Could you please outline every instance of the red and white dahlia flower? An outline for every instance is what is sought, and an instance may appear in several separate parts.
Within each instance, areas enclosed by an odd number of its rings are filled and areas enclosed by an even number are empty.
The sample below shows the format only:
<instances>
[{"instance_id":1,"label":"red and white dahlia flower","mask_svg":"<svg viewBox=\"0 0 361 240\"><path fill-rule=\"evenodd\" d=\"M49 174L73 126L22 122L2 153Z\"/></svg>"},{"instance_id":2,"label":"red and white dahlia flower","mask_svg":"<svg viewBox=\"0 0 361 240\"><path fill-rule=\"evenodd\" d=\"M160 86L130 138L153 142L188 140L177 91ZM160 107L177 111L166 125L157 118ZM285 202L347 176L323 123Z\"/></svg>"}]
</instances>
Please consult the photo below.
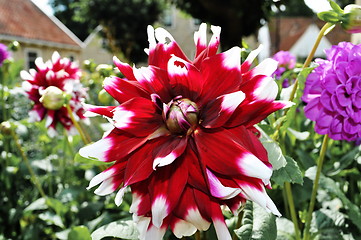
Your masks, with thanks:
<instances>
[{"instance_id":1,"label":"red and white dahlia flower","mask_svg":"<svg viewBox=\"0 0 361 240\"><path fill-rule=\"evenodd\" d=\"M46 117L46 126L48 129L48 134L52 136L56 135L56 125L59 123L63 125L65 129L72 133L76 131L66 109L64 105L66 96L70 98L69 103L75 119L88 119L82 114L84 113L83 102L86 96L86 91L80 82L81 73L78 65L67 58L61 58L58 52L53 52L52 59L44 63L42 58L37 58L35 62L37 69L30 69L29 72L23 70L20 74L22 79L26 81L23 82L23 88L27 94L30 100L34 101L34 105L32 109L29 113L29 121L41 121Z\"/></svg>"},{"instance_id":2,"label":"red and white dahlia flower","mask_svg":"<svg viewBox=\"0 0 361 240\"><path fill-rule=\"evenodd\" d=\"M95 193L99 195L106 195L118 190L115 199L117 205L121 204L125 189L129 186L132 192L133 200L130 210L139 229L141 239L161 239L168 227L179 238L192 235L198 230L205 231L213 223L219 239L231 239L221 209L221 205L227 206L235 213L248 198L276 215L281 215L265 190L265 186L270 187L270 178L272 174L272 167L268 160L266 151L257 137L257 131L253 126L271 113L288 106L288 102L275 101L278 90L277 85L271 77L277 67L277 61L267 59L251 70L252 62L260 50L252 51L244 63L240 63L241 50L238 46L217 55L219 42L220 27L212 26L213 36L207 46L206 39L206 25L202 24L195 34L196 54L194 61L188 59L170 34L165 29L148 27L149 43L149 66L140 68L132 67L114 58L115 64L126 78L111 77L104 80L104 88L121 105L103 107L89 106L89 111L108 117L114 126L109 134L99 141L80 150L82 156L95 158L105 162L115 162L112 166L94 177L90 182L88 189L100 184Z\"/></svg>"}]
</instances>

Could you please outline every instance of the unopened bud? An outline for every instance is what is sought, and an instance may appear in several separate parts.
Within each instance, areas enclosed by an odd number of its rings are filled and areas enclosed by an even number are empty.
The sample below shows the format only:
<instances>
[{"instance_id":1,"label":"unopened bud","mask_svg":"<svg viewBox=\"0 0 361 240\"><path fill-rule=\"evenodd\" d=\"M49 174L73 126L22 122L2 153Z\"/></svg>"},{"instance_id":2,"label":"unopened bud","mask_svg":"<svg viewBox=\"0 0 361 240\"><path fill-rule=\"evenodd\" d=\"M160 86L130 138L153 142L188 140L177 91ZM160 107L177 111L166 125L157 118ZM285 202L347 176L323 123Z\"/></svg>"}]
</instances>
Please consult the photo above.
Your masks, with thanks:
<instances>
[{"instance_id":1,"label":"unopened bud","mask_svg":"<svg viewBox=\"0 0 361 240\"><path fill-rule=\"evenodd\" d=\"M45 89L39 101L43 104L44 107L50 110L57 110L61 108L64 104L66 101L66 94L60 89L54 86L49 86L49 87Z\"/></svg>"},{"instance_id":2,"label":"unopened bud","mask_svg":"<svg viewBox=\"0 0 361 240\"><path fill-rule=\"evenodd\" d=\"M11 134L12 128L11 123L9 121L5 121L1 123L0 126L0 132L5 135L9 135Z\"/></svg>"},{"instance_id":3,"label":"unopened bud","mask_svg":"<svg viewBox=\"0 0 361 240\"><path fill-rule=\"evenodd\" d=\"M347 32L352 33L361 33L361 5L351 4L345 7L344 10L343 20L341 25Z\"/></svg>"},{"instance_id":4,"label":"unopened bud","mask_svg":"<svg viewBox=\"0 0 361 240\"><path fill-rule=\"evenodd\" d=\"M182 98L180 99L175 99L169 103L169 108L165 115L166 117L165 121L168 129L174 134L185 134L189 135L195 128L198 124L199 120L198 119L198 108L196 104L190 100L186 98Z\"/></svg>"}]
</instances>

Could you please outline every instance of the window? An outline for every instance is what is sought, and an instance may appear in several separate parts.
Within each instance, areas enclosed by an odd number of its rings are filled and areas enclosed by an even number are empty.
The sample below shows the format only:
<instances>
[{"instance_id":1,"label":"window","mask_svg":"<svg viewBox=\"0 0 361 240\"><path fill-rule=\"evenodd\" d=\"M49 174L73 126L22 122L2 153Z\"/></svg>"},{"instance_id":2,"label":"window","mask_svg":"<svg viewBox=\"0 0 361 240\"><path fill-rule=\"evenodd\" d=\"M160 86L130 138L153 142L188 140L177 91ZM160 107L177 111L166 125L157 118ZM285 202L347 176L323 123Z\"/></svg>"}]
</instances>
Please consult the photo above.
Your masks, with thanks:
<instances>
[{"instance_id":1,"label":"window","mask_svg":"<svg viewBox=\"0 0 361 240\"><path fill-rule=\"evenodd\" d=\"M172 8L168 8L170 9L166 9L163 14L162 19L162 23L164 26L165 27L172 27L174 23L173 22L173 13Z\"/></svg>"},{"instance_id":2,"label":"window","mask_svg":"<svg viewBox=\"0 0 361 240\"><path fill-rule=\"evenodd\" d=\"M36 68L35 61L40 55L38 50L36 49L26 49L25 52L25 62L27 69Z\"/></svg>"}]
</instances>

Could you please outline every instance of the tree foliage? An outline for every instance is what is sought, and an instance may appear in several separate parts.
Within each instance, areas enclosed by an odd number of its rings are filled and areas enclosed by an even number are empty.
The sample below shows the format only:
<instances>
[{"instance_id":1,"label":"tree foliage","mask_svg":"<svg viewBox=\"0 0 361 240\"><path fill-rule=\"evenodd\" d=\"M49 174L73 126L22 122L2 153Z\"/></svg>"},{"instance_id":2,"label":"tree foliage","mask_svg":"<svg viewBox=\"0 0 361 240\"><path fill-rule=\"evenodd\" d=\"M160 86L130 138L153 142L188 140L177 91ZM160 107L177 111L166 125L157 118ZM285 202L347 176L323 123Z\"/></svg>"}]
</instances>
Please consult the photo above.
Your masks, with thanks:
<instances>
[{"instance_id":1,"label":"tree foliage","mask_svg":"<svg viewBox=\"0 0 361 240\"><path fill-rule=\"evenodd\" d=\"M255 0L251 1L247 0L226 0L228 1L220 0L170 0L180 8L194 17L199 19L203 22L205 22L222 27L222 42L221 42L223 50L229 49L234 46L240 46L242 41L242 37L250 35L256 32L256 31L261 25L261 20L266 19L270 16L271 10L272 0Z\"/></svg>"},{"instance_id":2,"label":"tree foliage","mask_svg":"<svg viewBox=\"0 0 361 240\"><path fill-rule=\"evenodd\" d=\"M158 20L160 15L163 11L163 6L162 1L144 0L51 0L51 4L54 9L55 15L83 41L90 31L100 24L102 27L102 35L107 41L107 47L114 55L121 55L123 59L130 60L133 62L143 61L146 56L144 53L144 47L147 46L147 33L146 31L147 25L152 24Z\"/></svg>"},{"instance_id":3,"label":"tree foliage","mask_svg":"<svg viewBox=\"0 0 361 240\"><path fill-rule=\"evenodd\" d=\"M50 0L49 2L52 7L54 11L54 16L56 17L77 36L80 40L84 41L89 35L93 29L97 26L94 22L86 21L81 21L77 18L77 14L80 10L77 5L80 0Z\"/></svg>"},{"instance_id":4,"label":"tree foliage","mask_svg":"<svg viewBox=\"0 0 361 240\"><path fill-rule=\"evenodd\" d=\"M80 9L78 17L84 22L88 22L92 24L100 24L103 28L102 32L104 37L108 40L108 46L112 53L119 55L133 62L143 61L146 56L144 53L144 47L147 46L147 33L146 31L147 25L152 24L158 20L160 15L163 11L163 6L161 1L143 0L79 0L79 2L76 6Z\"/></svg>"}]
</instances>

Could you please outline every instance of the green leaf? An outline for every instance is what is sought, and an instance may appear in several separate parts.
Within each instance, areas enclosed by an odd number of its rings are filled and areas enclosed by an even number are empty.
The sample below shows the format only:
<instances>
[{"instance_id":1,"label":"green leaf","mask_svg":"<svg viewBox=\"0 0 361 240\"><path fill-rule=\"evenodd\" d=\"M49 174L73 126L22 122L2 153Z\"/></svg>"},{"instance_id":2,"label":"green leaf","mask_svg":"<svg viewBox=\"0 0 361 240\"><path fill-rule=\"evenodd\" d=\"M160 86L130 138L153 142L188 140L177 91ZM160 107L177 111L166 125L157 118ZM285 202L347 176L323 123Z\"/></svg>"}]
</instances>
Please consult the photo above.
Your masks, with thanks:
<instances>
[{"instance_id":1,"label":"green leaf","mask_svg":"<svg viewBox=\"0 0 361 240\"><path fill-rule=\"evenodd\" d=\"M267 151L269 161L270 161L274 170L277 170L286 166L287 162L285 158L282 153L282 151L277 142L275 142L269 135L268 136L264 130L259 127L256 126L257 130L260 131L261 135L259 139Z\"/></svg>"},{"instance_id":2,"label":"green leaf","mask_svg":"<svg viewBox=\"0 0 361 240\"><path fill-rule=\"evenodd\" d=\"M313 215L310 232L314 234L311 235L316 235L320 239L342 239L341 232L339 228L337 228L344 224L344 216L336 211L332 211L327 209L320 209L320 210L313 213Z\"/></svg>"},{"instance_id":3,"label":"green leaf","mask_svg":"<svg viewBox=\"0 0 361 240\"><path fill-rule=\"evenodd\" d=\"M331 10L327 11L324 11L317 14L319 19L321 19L323 21L333 23L335 24L341 21L341 19L339 15L335 12Z\"/></svg>"},{"instance_id":4,"label":"green leaf","mask_svg":"<svg viewBox=\"0 0 361 240\"><path fill-rule=\"evenodd\" d=\"M24 209L24 212L30 212L36 210L44 210L48 208L48 206L47 206L45 198L40 198L38 199L33 202L28 206Z\"/></svg>"},{"instance_id":5,"label":"green leaf","mask_svg":"<svg viewBox=\"0 0 361 240\"><path fill-rule=\"evenodd\" d=\"M68 235L68 240L91 240L91 236L89 231L87 227L83 226L76 226L72 228Z\"/></svg>"},{"instance_id":6,"label":"green leaf","mask_svg":"<svg viewBox=\"0 0 361 240\"><path fill-rule=\"evenodd\" d=\"M292 240L296 239L295 234L293 222L286 218L281 217L283 218L276 218L277 230L277 240Z\"/></svg>"},{"instance_id":7,"label":"green leaf","mask_svg":"<svg viewBox=\"0 0 361 240\"><path fill-rule=\"evenodd\" d=\"M321 175L319 184L320 188L326 190L329 194L333 194L337 196L342 202L346 210L348 218L354 223L357 228L361 231L361 211L359 207L351 202L347 197L342 191L336 182L330 178L326 177L323 175ZM314 180L315 177L316 167L309 168L306 172L305 176L306 176L312 180Z\"/></svg>"},{"instance_id":8,"label":"green leaf","mask_svg":"<svg viewBox=\"0 0 361 240\"><path fill-rule=\"evenodd\" d=\"M294 183L303 184L303 180L302 173L297 164L297 162L290 157L289 156L285 156L285 158L287 162L286 166L273 172L272 179L275 183L281 186L283 186L284 182L289 182Z\"/></svg>"},{"instance_id":9,"label":"green leaf","mask_svg":"<svg viewBox=\"0 0 361 240\"><path fill-rule=\"evenodd\" d=\"M62 202L57 199L52 198L48 197L46 200L47 205L55 211L57 215L58 215L62 217L69 211L68 207L62 203Z\"/></svg>"},{"instance_id":10,"label":"green leaf","mask_svg":"<svg viewBox=\"0 0 361 240\"><path fill-rule=\"evenodd\" d=\"M47 212L39 214L39 219L40 219L46 222L47 224L52 225L59 226L60 228L64 228L64 225L62 220L60 216L53 213L54 212L48 212L47 210Z\"/></svg>"},{"instance_id":11,"label":"green leaf","mask_svg":"<svg viewBox=\"0 0 361 240\"><path fill-rule=\"evenodd\" d=\"M235 232L239 238L239 239L244 240L275 240L277 237L277 233L276 218L273 214L268 212L257 204L250 201L248 201L244 210L244 213L242 221L242 226L237 230Z\"/></svg>"},{"instance_id":12,"label":"green leaf","mask_svg":"<svg viewBox=\"0 0 361 240\"><path fill-rule=\"evenodd\" d=\"M108 164L113 164L111 163L107 163L100 161L95 158L86 158L82 156L78 153L75 156L74 160L75 162L80 164L84 167L90 166L88 167L99 166L104 166Z\"/></svg>"},{"instance_id":13,"label":"green leaf","mask_svg":"<svg viewBox=\"0 0 361 240\"><path fill-rule=\"evenodd\" d=\"M92 240L100 240L105 237L115 237L125 239L138 239L139 234L137 230L136 225L133 221L129 220L119 220L121 221L112 222L99 228L92 233L91 236Z\"/></svg>"},{"instance_id":14,"label":"green leaf","mask_svg":"<svg viewBox=\"0 0 361 240\"><path fill-rule=\"evenodd\" d=\"M343 14L344 11L343 11L339 5L335 2L331 0L329 0L330 5L333 10L337 13L339 14Z\"/></svg>"}]
</instances>

